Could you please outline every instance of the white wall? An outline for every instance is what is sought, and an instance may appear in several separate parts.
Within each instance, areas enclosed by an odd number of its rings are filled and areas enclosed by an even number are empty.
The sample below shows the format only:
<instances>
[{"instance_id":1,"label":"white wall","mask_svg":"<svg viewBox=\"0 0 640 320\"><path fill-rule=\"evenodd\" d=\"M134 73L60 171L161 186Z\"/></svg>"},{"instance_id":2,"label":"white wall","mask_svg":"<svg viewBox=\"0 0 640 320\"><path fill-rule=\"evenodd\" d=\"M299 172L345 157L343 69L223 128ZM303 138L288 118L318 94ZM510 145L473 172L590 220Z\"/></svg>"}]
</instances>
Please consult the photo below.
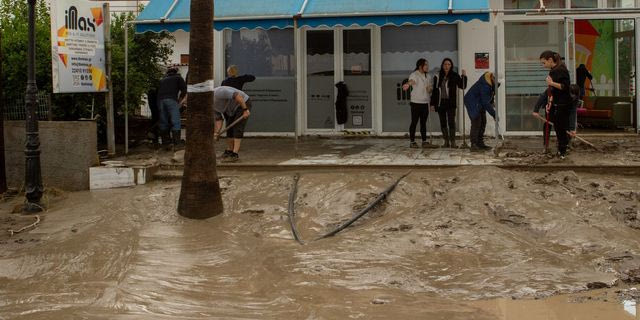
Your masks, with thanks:
<instances>
[{"instance_id":1,"label":"white wall","mask_svg":"<svg viewBox=\"0 0 640 320\"><path fill-rule=\"evenodd\" d=\"M494 37L493 16L491 22L484 22L474 21L467 23L463 23L459 24L459 44L458 51L460 55L460 68L466 70L468 78L468 84L467 89L471 87L480 77L486 71L496 72L496 62ZM489 69L475 69L475 53L489 53L490 62L489 63ZM485 133L488 135L494 135L495 125L491 117L488 115L487 126ZM470 121L465 113L465 130L468 135L470 126Z\"/></svg>"}]
</instances>

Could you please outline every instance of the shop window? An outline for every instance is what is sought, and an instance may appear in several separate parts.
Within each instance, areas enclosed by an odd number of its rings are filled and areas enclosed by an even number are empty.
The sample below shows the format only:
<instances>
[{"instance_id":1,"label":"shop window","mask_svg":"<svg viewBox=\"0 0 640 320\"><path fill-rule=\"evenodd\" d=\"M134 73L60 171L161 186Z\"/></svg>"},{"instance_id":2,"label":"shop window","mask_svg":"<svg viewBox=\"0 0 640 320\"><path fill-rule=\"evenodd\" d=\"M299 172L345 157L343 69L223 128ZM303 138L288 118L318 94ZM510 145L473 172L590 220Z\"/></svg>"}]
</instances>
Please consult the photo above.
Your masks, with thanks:
<instances>
[{"instance_id":1,"label":"shop window","mask_svg":"<svg viewBox=\"0 0 640 320\"><path fill-rule=\"evenodd\" d=\"M540 0L504 0L504 9L540 9ZM566 0L543 0L544 4L546 8L566 8Z\"/></svg>"},{"instance_id":2,"label":"shop window","mask_svg":"<svg viewBox=\"0 0 640 320\"><path fill-rule=\"evenodd\" d=\"M610 8L627 8L640 7L640 1L638 0L607 0L607 7Z\"/></svg>"},{"instance_id":3,"label":"shop window","mask_svg":"<svg viewBox=\"0 0 640 320\"><path fill-rule=\"evenodd\" d=\"M402 81L407 78L415 68L416 61L421 58L429 60L429 71L431 79L438 72L443 59L447 57L452 59L458 73L458 41L456 25L437 25L435 26L404 26L400 27L390 26L381 28L382 74L382 121L384 132L407 132L410 122L409 94L401 89ZM432 132L441 132L437 113L431 112L428 119L428 129Z\"/></svg>"},{"instance_id":4,"label":"shop window","mask_svg":"<svg viewBox=\"0 0 640 320\"><path fill-rule=\"evenodd\" d=\"M545 79L549 71L541 66L539 59L540 53L546 50L552 50L558 52L564 52L564 23L560 21L553 21L549 22L505 22L505 83L506 97L506 131L534 131L541 130L540 122L531 116L534 105L538 97L546 88Z\"/></svg>"},{"instance_id":5,"label":"shop window","mask_svg":"<svg viewBox=\"0 0 640 320\"><path fill-rule=\"evenodd\" d=\"M294 38L292 29L281 29L257 30L224 31L225 68L231 65L237 65L240 75L251 74L255 76L257 80L245 84L243 89L251 98L253 104L251 121L247 123L247 132L295 132L295 71Z\"/></svg>"},{"instance_id":6,"label":"shop window","mask_svg":"<svg viewBox=\"0 0 640 320\"><path fill-rule=\"evenodd\" d=\"M570 1L571 5L571 8L597 8L598 6L598 0L572 0Z\"/></svg>"}]
</instances>

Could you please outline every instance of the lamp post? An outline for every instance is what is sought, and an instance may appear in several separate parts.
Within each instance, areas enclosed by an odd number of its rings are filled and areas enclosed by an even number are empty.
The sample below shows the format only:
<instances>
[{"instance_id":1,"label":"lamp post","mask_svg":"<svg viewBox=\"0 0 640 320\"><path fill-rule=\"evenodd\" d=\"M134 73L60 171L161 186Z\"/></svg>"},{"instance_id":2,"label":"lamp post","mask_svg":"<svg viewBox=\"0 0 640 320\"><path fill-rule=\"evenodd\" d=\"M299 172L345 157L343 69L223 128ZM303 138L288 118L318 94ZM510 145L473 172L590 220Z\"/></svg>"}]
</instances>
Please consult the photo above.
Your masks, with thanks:
<instances>
[{"instance_id":1,"label":"lamp post","mask_svg":"<svg viewBox=\"0 0 640 320\"><path fill-rule=\"evenodd\" d=\"M25 128L26 134L25 157L26 161L25 170L25 188L26 200L25 211L30 212L37 212L42 210L40 203L43 191L40 162L40 144L38 130L38 120L36 116L37 98L37 86L35 78L35 10L36 0L28 0L29 10L29 31L28 35L29 39L28 46L28 79L25 99L26 105L26 124Z\"/></svg>"}]
</instances>

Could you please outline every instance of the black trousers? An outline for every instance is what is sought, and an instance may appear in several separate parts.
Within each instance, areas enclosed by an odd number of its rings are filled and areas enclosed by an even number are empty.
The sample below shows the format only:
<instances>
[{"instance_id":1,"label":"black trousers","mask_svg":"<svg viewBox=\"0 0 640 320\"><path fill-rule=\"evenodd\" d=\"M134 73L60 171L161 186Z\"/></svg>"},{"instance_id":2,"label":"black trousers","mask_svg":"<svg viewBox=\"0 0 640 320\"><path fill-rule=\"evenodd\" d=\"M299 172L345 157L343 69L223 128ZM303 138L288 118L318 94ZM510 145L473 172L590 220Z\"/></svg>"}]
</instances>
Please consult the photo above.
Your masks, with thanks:
<instances>
[{"instance_id":1,"label":"black trousers","mask_svg":"<svg viewBox=\"0 0 640 320\"><path fill-rule=\"evenodd\" d=\"M486 112L481 110L481 114L475 118L471 119L470 139L472 146L480 146L484 145L484 134L487 122L486 117Z\"/></svg>"},{"instance_id":2,"label":"black trousers","mask_svg":"<svg viewBox=\"0 0 640 320\"><path fill-rule=\"evenodd\" d=\"M443 138L448 136L451 138L455 138L455 123L456 109L451 107L449 100L444 100L441 102L441 106L438 111L439 118L440 122L441 130L443 134Z\"/></svg>"},{"instance_id":3,"label":"black trousers","mask_svg":"<svg viewBox=\"0 0 640 320\"><path fill-rule=\"evenodd\" d=\"M569 136L567 132L569 127L570 109L570 105L552 105L550 116L551 115L555 130L558 143L558 151L562 154L566 153L569 141Z\"/></svg>"},{"instance_id":4,"label":"black trousers","mask_svg":"<svg viewBox=\"0 0 640 320\"><path fill-rule=\"evenodd\" d=\"M415 141L415 135L416 127L419 120L420 124L420 129L421 137L422 141L426 141L427 136L426 135L426 124L428 117L429 111L427 103L423 104L414 103L410 103L411 109L411 122L409 130L410 141Z\"/></svg>"},{"instance_id":5,"label":"black trousers","mask_svg":"<svg viewBox=\"0 0 640 320\"><path fill-rule=\"evenodd\" d=\"M546 147L548 141L550 141L550 133L554 130L553 125L547 123L543 123L542 129L543 133L543 145ZM552 112L549 112L549 121L553 122L553 120L552 115L551 117ZM546 120L546 114L542 115Z\"/></svg>"}]
</instances>

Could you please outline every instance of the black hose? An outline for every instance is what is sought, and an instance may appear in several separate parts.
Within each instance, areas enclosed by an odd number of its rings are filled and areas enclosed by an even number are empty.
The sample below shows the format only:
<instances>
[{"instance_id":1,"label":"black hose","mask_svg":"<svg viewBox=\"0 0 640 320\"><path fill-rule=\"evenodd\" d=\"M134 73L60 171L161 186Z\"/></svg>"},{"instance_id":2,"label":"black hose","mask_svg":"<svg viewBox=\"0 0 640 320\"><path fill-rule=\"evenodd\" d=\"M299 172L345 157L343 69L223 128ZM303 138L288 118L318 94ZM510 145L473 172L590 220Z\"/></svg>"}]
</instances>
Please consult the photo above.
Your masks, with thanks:
<instances>
[{"instance_id":1,"label":"black hose","mask_svg":"<svg viewBox=\"0 0 640 320\"><path fill-rule=\"evenodd\" d=\"M409 171L403 175L396 180L392 185L387 188L382 192L371 202L363 209L359 212L352 218L335 229L327 233L316 239L317 240L333 236L348 227L363 216L388 196L395 188L403 178L410 174L411 171Z\"/></svg>"},{"instance_id":2,"label":"black hose","mask_svg":"<svg viewBox=\"0 0 640 320\"><path fill-rule=\"evenodd\" d=\"M295 220L295 201L297 193L297 187L299 179L299 174L296 173L293 178L292 188L289 196L288 209L288 215L291 228L292 232L294 238L298 243L303 244L302 240L300 238L296 227Z\"/></svg>"}]
</instances>

